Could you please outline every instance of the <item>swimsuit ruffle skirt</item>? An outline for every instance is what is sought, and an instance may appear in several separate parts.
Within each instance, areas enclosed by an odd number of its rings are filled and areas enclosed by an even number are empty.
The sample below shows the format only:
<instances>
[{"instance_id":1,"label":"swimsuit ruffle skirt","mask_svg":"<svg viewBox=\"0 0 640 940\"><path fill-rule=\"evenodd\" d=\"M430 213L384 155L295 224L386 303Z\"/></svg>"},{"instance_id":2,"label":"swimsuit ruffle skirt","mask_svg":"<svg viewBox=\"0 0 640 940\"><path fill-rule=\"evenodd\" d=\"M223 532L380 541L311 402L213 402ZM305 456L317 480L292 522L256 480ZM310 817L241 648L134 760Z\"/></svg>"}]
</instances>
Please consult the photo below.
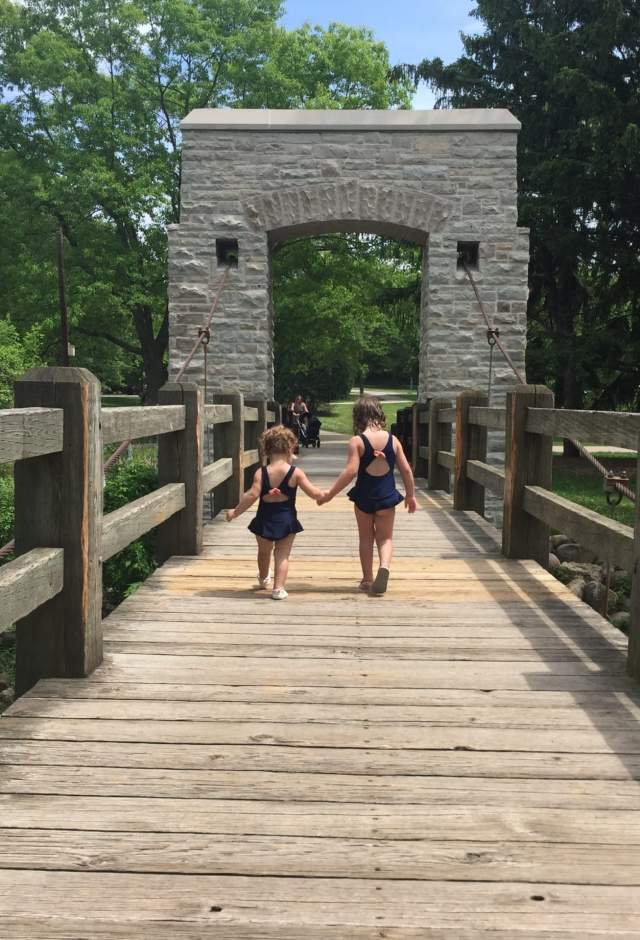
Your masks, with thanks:
<instances>
[{"instance_id":1,"label":"swimsuit ruffle skirt","mask_svg":"<svg viewBox=\"0 0 640 940\"><path fill-rule=\"evenodd\" d=\"M265 502L263 498L272 491L267 467L262 466L262 487L259 505L256 515L247 528L254 534L270 541L278 541L290 535L303 531L303 527L298 520L295 506L297 487L291 487L288 482L296 469L292 466L288 471L282 481L277 488L280 494L287 497L286 501Z\"/></svg>"},{"instance_id":2,"label":"swimsuit ruffle skirt","mask_svg":"<svg viewBox=\"0 0 640 940\"><path fill-rule=\"evenodd\" d=\"M364 445L364 453L360 460L359 468L355 486L347 494L348 498L363 512L371 514L381 510L394 507L403 501L404 497L400 494L395 485L394 473L395 465L395 455L392 438L390 434L382 451L375 451L370 441L365 435L361 433L360 437ZM381 456L385 458L389 467L388 473L378 476L373 476L365 471L376 458Z\"/></svg>"}]
</instances>

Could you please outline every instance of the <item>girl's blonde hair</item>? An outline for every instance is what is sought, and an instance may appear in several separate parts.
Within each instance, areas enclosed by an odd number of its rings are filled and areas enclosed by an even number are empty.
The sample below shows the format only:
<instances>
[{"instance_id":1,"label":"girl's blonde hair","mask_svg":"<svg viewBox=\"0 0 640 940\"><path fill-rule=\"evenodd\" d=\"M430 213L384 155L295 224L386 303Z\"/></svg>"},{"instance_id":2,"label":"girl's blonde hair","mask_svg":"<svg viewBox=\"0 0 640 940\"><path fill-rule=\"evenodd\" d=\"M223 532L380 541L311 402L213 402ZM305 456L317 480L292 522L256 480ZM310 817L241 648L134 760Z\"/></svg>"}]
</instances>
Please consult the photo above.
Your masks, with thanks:
<instances>
[{"instance_id":1,"label":"girl's blonde hair","mask_svg":"<svg viewBox=\"0 0 640 940\"><path fill-rule=\"evenodd\" d=\"M262 454L268 459L275 453L284 453L293 454L298 442L296 437L290 429L282 425L277 425L265 431L261 436L259 444Z\"/></svg>"},{"instance_id":2,"label":"girl's blonde hair","mask_svg":"<svg viewBox=\"0 0 640 940\"><path fill-rule=\"evenodd\" d=\"M386 417L378 399L372 396L361 396L355 403L353 407L353 427L354 433L360 433L374 423L382 428L386 427Z\"/></svg>"}]
</instances>

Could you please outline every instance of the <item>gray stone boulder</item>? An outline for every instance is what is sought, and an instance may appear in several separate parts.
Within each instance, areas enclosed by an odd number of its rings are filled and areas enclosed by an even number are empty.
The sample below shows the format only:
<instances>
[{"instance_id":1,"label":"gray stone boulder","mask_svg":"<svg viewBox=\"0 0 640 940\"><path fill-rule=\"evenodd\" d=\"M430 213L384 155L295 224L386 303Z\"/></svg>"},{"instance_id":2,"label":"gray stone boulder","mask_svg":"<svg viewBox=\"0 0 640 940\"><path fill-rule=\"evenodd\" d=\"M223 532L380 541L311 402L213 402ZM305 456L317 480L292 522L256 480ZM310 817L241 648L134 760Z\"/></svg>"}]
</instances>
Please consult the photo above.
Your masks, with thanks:
<instances>
[{"instance_id":1,"label":"gray stone boulder","mask_svg":"<svg viewBox=\"0 0 640 940\"><path fill-rule=\"evenodd\" d=\"M554 552L560 545L573 541L569 537L563 534L557 534L549 537L549 542L550 550Z\"/></svg>"},{"instance_id":2,"label":"gray stone boulder","mask_svg":"<svg viewBox=\"0 0 640 940\"><path fill-rule=\"evenodd\" d=\"M629 632L631 617L630 613L625 611L619 611L610 618L613 625L625 633Z\"/></svg>"},{"instance_id":3,"label":"gray stone boulder","mask_svg":"<svg viewBox=\"0 0 640 940\"><path fill-rule=\"evenodd\" d=\"M569 571L576 577L582 577L588 581L601 581L601 570L600 566L583 562L565 562L562 566L565 571Z\"/></svg>"},{"instance_id":4,"label":"gray stone boulder","mask_svg":"<svg viewBox=\"0 0 640 940\"><path fill-rule=\"evenodd\" d=\"M583 600L596 610L600 611L603 608L607 589L605 585L598 581L591 581L586 584L583 596ZM608 591L608 607L612 608L618 603L618 595L613 591Z\"/></svg>"},{"instance_id":5,"label":"gray stone boulder","mask_svg":"<svg viewBox=\"0 0 640 940\"><path fill-rule=\"evenodd\" d=\"M560 562L558 558L554 553L549 553L548 570L553 573L554 573L558 570L560 566Z\"/></svg>"},{"instance_id":6,"label":"gray stone boulder","mask_svg":"<svg viewBox=\"0 0 640 940\"><path fill-rule=\"evenodd\" d=\"M578 561L580 554L580 547L574 542L564 542L555 548L555 553L561 562L571 562Z\"/></svg>"},{"instance_id":7,"label":"gray stone boulder","mask_svg":"<svg viewBox=\"0 0 640 940\"><path fill-rule=\"evenodd\" d=\"M569 582L567 586L579 599L583 599L584 592L586 587L586 581L582 578L576 578Z\"/></svg>"}]
</instances>

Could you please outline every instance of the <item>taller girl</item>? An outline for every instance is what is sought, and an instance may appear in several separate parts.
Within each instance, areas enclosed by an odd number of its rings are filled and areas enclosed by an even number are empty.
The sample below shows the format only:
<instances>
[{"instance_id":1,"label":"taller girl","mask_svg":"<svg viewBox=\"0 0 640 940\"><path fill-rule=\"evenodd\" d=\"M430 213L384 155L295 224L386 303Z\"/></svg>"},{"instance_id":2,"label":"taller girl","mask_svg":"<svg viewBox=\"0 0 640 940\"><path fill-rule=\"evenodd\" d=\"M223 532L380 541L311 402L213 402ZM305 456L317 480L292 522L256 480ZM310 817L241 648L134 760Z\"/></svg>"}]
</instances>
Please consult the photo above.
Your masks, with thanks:
<instances>
[{"instance_id":1,"label":"taller girl","mask_svg":"<svg viewBox=\"0 0 640 940\"><path fill-rule=\"evenodd\" d=\"M414 513L417 507L413 474L399 441L385 430L386 418L378 399L364 395L355 404L353 410L353 422L354 436L349 440L346 466L332 486L318 502L323 505L344 489L357 474L356 484L347 495L354 502L359 534L359 550L363 576L360 585L361 589L378 595L385 594L389 578L396 505L404 500L395 485L394 472L396 464L402 477L405 489L404 504L410 513ZM374 542L378 547L379 567L374 581L373 572Z\"/></svg>"}]
</instances>

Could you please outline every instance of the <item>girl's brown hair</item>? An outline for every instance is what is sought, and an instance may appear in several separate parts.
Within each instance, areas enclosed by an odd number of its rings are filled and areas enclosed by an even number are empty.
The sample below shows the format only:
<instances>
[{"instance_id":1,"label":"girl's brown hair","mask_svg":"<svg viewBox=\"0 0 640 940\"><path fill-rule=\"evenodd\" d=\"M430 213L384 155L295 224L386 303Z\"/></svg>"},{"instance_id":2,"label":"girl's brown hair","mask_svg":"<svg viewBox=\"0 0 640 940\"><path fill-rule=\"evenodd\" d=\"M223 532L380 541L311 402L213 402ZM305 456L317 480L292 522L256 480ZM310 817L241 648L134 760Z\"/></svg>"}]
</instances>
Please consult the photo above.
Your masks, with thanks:
<instances>
[{"instance_id":1,"label":"girl's brown hair","mask_svg":"<svg viewBox=\"0 0 640 940\"><path fill-rule=\"evenodd\" d=\"M378 399L371 396L362 396L356 402L353 407L353 425L354 433L360 433L374 423L382 428L386 427L386 417Z\"/></svg>"},{"instance_id":2,"label":"girl's brown hair","mask_svg":"<svg viewBox=\"0 0 640 940\"><path fill-rule=\"evenodd\" d=\"M284 453L293 454L298 442L296 437L290 429L282 425L276 425L263 433L260 438L260 447L262 454L269 458L275 453Z\"/></svg>"}]
</instances>

